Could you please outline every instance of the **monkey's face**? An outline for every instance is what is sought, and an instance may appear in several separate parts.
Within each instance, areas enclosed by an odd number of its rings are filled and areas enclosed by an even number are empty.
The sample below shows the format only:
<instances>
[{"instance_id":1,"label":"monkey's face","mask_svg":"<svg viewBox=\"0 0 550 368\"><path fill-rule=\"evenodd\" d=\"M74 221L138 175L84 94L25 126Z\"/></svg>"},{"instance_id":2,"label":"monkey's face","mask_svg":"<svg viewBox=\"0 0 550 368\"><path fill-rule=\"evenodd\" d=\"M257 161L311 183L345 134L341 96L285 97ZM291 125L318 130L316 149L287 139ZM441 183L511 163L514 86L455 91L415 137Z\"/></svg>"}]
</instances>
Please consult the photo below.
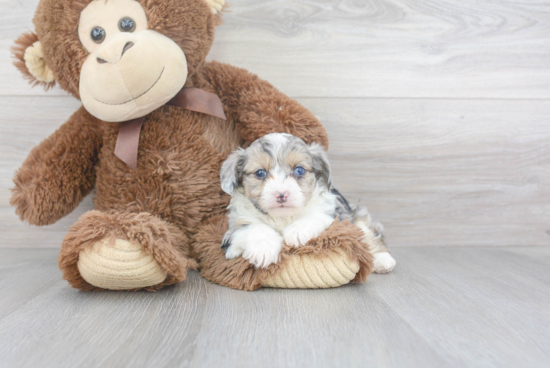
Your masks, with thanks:
<instances>
[{"instance_id":1,"label":"monkey's face","mask_svg":"<svg viewBox=\"0 0 550 368\"><path fill-rule=\"evenodd\" d=\"M144 115L167 103L185 84L187 77L187 63L185 55L181 48L169 38L148 28L146 14L140 3L133 0L94 0L82 11L78 27L79 39L89 53L81 69L79 91L81 100L88 112L100 119L112 122L119 122L133 119Z\"/></svg>"},{"instance_id":2,"label":"monkey's face","mask_svg":"<svg viewBox=\"0 0 550 368\"><path fill-rule=\"evenodd\" d=\"M87 111L99 119L109 122L120 122L144 116L161 106L174 97L203 64L214 38L214 27L222 22L219 13L223 8L225 0L40 0L34 19L36 33L25 33L16 41L14 52L17 66L32 83L50 87L57 83L64 89L81 100Z\"/></svg>"}]
</instances>

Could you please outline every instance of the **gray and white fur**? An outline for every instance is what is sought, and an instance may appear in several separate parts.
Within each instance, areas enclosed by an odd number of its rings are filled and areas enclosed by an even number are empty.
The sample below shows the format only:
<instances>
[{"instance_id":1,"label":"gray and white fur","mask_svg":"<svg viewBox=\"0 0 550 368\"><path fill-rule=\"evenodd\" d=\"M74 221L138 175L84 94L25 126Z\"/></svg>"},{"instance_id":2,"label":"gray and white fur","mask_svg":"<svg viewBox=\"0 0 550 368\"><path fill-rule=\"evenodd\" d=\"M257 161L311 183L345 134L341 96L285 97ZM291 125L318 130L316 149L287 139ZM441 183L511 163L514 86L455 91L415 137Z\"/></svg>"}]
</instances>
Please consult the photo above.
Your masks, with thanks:
<instances>
[{"instance_id":1,"label":"gray and white fur","mask_svg":"<svg viewBox=\"0 0 550 368\"><path fill-rule=\"evenodd\" d=\"M365 240L375 257L374 272L383 273L390 272L396 264L384 241L382 224L372 221L366 207L349 203L332 185L330 165L325 150L318 144L307 145L303 140L289 134L273 133L256 140L246 149L240 149L232 153L223 164L220 175L223 190L232 196L229 208L229 228L224 237L222 246L228 259L242 256L258 267L265 267L277 262L283 243L298 247L306 244L309 240L318 237L337 217L340 221L348 220L360 228L365 234Z\"/></svg>"}]
</instances>

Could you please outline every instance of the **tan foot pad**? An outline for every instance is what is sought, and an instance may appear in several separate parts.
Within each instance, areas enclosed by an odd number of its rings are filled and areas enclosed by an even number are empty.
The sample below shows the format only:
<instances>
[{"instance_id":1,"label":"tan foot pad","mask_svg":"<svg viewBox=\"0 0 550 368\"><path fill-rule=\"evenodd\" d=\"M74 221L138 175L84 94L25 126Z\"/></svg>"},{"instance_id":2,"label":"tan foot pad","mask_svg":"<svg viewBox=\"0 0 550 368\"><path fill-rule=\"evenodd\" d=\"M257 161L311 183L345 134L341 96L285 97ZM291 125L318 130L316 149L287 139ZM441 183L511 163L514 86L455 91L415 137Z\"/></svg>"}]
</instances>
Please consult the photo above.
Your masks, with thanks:
<instances>
[{"instance_id":1,"label":"tan foot pad","mask_svg":"<svg viewBox=\"0 0 550 368\"><path fill-rule=\"evenodd\" d=\"M311 254L295 255L289 259L286 265L275 276L270 276L262 282L262 286L266 287L281 288L329 288L341 286L350 283L355 277L360 268L359 261L353 260L340 249L336 249L323 255L323 257L319 257Z\"/></svg>"},{"instance_id":2,"label":"tan foot pad","mask_svg":"<svg viewBox=\"0 0 550 368\"><path fill-rule=\"evenodd\" d=\"M82 278L90 284L98 288L114 290L129 290L143 288L159 284L166 279L167 274L154 259L152 254L148 254L142 251L142 247L137 244L133 244L126 240L118 239L112 244L108 244L107 240L105 239L97 242L80 252L77 265Z\"/></svg>"}]
</instances>

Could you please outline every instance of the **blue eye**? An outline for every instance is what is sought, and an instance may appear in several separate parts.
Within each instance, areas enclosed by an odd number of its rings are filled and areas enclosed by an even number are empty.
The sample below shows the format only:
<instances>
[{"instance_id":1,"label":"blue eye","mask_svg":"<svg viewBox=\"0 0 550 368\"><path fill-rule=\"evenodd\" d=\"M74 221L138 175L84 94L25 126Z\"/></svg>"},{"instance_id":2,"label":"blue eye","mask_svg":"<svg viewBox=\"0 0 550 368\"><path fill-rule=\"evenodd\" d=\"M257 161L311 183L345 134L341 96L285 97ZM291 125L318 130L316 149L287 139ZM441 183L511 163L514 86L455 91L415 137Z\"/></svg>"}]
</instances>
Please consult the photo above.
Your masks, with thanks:
<instances>
[{"instance_id":1,"label":"blue eye","mask_svg":"<svg viewBox=\"0 0 550 368\"><path fill-rule=\"evenodd\" d=\"M294 175L299 176L303 176L306 172L306 171L303 167L297 166L294 170Z\"/></svg>"},{"instance_id":2,"label":"blue eye","mask_svg":"<svg viewBox=\"0 0 550 368\"><path fill-rule=\"evenodd\" d=\"M267 174L266 170L260 169L255 172L255 175L256 177L262 179L260 178L264 178L268 175Z\"/></svg>"}]
</instances>

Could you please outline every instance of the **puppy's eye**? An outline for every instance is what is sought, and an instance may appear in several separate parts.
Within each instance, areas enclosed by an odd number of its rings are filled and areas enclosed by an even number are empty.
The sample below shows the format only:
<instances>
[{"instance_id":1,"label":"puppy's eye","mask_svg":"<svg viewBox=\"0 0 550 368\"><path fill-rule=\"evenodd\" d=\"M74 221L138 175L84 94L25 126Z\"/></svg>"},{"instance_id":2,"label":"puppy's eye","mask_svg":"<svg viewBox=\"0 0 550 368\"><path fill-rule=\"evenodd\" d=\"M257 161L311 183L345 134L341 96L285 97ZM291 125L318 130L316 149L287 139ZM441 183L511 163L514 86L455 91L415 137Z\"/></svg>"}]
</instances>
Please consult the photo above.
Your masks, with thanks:
<instances>
[{"instance_id":1,"label":"puppy's eye","mask_svg":"<svg viewBox=\"0 0 550 368\"><path fill-rule=\"evenodd\" d=\"M254 173L256 177L262 179L266 177L267 175L267 174L266 170L261 169L259 170L258 170Z\"/></svg>"},{"instance_id":2,"label":"puppy's eye","mask_svg":"<svg viewBox=\"0 0 550 368\"><path fill-rule=\"evenodd\" d=\"M100 44L98 43L102 43L105 38L106 34L105 30L103 28L99 27L94 27L91 32L91 37L94 42Z\"/></svg>"},{"instance_id":3,"label":"puppy's eye","mask_svg":"<svg viewBox=\"0 0 550 368\"><path fill-rule=\"evenodd\" d=\"M119 28L121 32L132 32L135 30L136 26L134 20L128 17L123 17L119 22Z\"/></svg>"},{"instance_id":4,"label":"puppy's eye","mask_svg":"<svg viewBox=\"0 0 550 368\"><path fill-rule=\"evenodd\" d=\"M296 167L295 167L294 171L294 175L298 176L302 176L305 175L306 171L303 167L298 166Z\"/></svg>"}]
</instances>

